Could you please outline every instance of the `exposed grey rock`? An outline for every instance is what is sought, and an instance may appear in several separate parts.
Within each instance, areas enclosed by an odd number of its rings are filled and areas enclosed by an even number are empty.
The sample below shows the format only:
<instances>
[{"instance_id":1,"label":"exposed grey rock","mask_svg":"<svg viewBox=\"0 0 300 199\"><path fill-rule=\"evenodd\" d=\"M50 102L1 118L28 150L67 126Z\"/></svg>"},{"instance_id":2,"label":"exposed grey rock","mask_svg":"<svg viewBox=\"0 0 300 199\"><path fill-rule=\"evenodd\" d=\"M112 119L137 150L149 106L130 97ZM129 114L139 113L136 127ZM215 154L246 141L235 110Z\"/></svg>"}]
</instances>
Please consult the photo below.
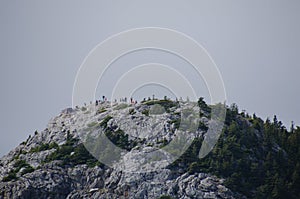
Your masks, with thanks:
<instances>
[{"instance_id":1,"label":"exposed grey rock","mask_svg":"<svg viewBox=\"0 0 300 199\"><path fill-rule=\"evenodd\" d=\"M98 107L92 104L82 109L65 109L56 117L50 120L45 130L30 137L0 160L0 180L12 172L17 172L17 178L4 182L0 182L0 199L18 199L37 198L41 199L58 198L66 198L71 199L86 198L158 198L163 195L168 195L174 198L235 198L239 196L224 186L224 180L208 174L202 173L191 175L187 173L176 175L164 167L175 161L163 150L157 150L162 146L161 141L171 142L178 134L178 130L171 121L175 119L175 113L179 113L185 108L193 109L194 105L188 104L184 107L172 107L169 113L165 112L150 116L143 114L149 107L141 104L121 106L117 104L101 103ZM76 165L64 165L62 160L45 162L45 158L56 151L56 147L38 151L38 146L55 143L61 146L66 143L68 135L74 138L81 138L75 145L82 143L86 138L87 129L91 130L91 136L99 134L99 123L108 116L113 117L107 122L107 126L115 131L121 129L128 135L130 141L136 140L139 144L130 150L123 154L123 158L113 164L112 168L101 166L95 166L91 167L84 163ZM15 164L20 160L24 161L35 169L35 171L24 174L25 168L16 171ZM190 132L185 139L190 140L205 133L199 130ZM210 122L204 117L199 120L206 124ZM193 122L197 122L193 116L186 115ZM155 156L156 160L148 161ZM70 155L74 155L74 150Z\"/></svg>"}]
</instances>

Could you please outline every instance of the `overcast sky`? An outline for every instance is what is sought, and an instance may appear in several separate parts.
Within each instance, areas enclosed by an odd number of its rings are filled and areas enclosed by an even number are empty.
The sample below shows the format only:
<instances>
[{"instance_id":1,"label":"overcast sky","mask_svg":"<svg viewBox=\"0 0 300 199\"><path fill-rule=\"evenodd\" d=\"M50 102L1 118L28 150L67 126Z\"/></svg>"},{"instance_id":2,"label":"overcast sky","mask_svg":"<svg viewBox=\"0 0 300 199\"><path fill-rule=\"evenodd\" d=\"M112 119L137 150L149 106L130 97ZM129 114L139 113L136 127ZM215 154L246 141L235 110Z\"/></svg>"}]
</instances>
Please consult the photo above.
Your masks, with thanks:
<instances>
[{"instance_id":1,"label":"overcast sky","mask_svg":"<svg viewBox=\"0 0 300 199\"><path fill-rule=\"evenodd\" d=\"M121 31L133 28L152 26L174 29L189 35L201 44L209 53L217 65L223 78L227 95L228 103L237 103L240 108L256 114L264 119L271 117L275 114L289 127L291 120L300 125L300 100L299 83L300 67L299 63L300 51L300 1L260 1L211 1L177 1L173 0L129 1L125 0L115 1L54 1L2 1L0 3L0 84L1 97L0 110L0 131L1 135L0 144L0 157L24 140L37 129L41 131L45 128L48 121L63 109L72 105L72 90L77 70L89 52L99 43L108 37ZM170 55L162 53L149 51L130 55L118 64L127 66L156 61L177 65L186 71L185 66L173 57L169 59ZM187 78L193 79L187 72ZM203 95L207 95L204 88ZM114 72L118 70L117 64Z\"/></svg>"}]
</instances>

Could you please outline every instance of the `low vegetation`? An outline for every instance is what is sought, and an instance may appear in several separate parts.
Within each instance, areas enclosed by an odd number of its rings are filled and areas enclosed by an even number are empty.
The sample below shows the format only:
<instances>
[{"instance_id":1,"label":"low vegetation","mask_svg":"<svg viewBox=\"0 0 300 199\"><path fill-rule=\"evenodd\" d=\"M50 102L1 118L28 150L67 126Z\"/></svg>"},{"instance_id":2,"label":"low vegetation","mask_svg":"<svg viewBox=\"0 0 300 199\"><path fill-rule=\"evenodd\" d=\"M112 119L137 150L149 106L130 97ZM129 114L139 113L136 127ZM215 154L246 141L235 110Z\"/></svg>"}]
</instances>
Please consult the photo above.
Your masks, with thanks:
<instances>
[{"instance_id":1,"label":"low vegetation","mask_svg":"<svg viewBox=\"0 0 300 199\"><path fill-rule=\"evenodd\" d=\"M128 136L125 132L120 129L116 129L116 130L112 128L107 126L108 121L112 119L112 117L108 115L101 121L100 125L104 130L106 137L113 143L117 146L123 149L129 150L136 146L138 142L134 141L129 141ZM129 114L133 114L133 112L129 112Z\"/></svg>"},{"instance_id":2,"label":"low vegetation","mask_svg":"<svg viewBox=\"0 0 300 199\"><path fill-rule=\"evenodd\" d=\"M146 109L141 112L141 113L145 115L145 116L149 116L149 109Z\"/></svg>"},{"instance_id":3,"label":"low vegetation","mask_svg":"<svg viewBox=\"0 0 300 199\"><path fill-rule=\"evenodd\" d=\"M17 179L17 173L18 175L19 171L21 176L27 173L30 173L34 171L34 168L28 164L25 160L17 160L14 164L14 169L11 170L8 174L8 175L3 178L2 181L5 182L11 181Z\"/></svg>"},{"instance_id":4,"label":"low vegetation","mask_svg":"<svg viewBox=\"0 0 300 199\"><path fill-rule=\"evenodd\" d=\"M93 167L97 165L101 165L97 160L97 159L92 156L82 143L78 145L78 139L73 138L69 135L68 135L66 143L58 147L56 151L46 157L44 163L45 163L56 160L62 160L62 166L73 166L81 164L86 164L91 167Z\"/></svg>"},{"instance_id":5,"label":"low vegetation","mask_svg":"<svg viewBox=\"0 0 300 199\"><path fill-rule=\"evenodd\" d=\"M170 108L175 107L179 107L179 103L171 100L165 99L161 100L156 100L144 101L143 104L151 106L154 105L158 105L162 107L163 107L166 112L170 112Z\"/></svg>"},{"instance_id":6,"label":"low vegetation","mask_svg":"<svg viewBox=\"0 0 300 199\"><path fill-rule=\"evenodd\" d=\"M129 105L125 103L122 103L118 105L113 109L116 110L121 110L127 108Z\"/></svg>"},{"instance_id":7,"label":"low vegetation","mask_svg":"<svg viewBox=\"0 0 300 199\"><path fill-rule=\"evenodd\" d=\"M134 115L136 113L134 108L130 108L129 110L129 114L132 115Z\"/></svg>"},{"instance_id":8,"label":"low vegetation","mask_svg":"<svg viewBox=\"0 0 300 199\"><path fill-rule=\"evenodd\" d=\"M52 149L56 149L58 148L58 144L54 142L53 142L49 144L47 143L43 143L40 145L36 147L31 149L29 152L30 153L34 153L48 150Z\"/></svg>"},{"instance_id":9,"label":"low vegetation","mask_svg":"<svg viewBox=\"0 0 300 199\"><path fill-rule=\"evenodd\" d=\"M96 114L100 114L106 112L107 110L103 107L99 109L98 109L96 113Z\"/></svg>"},{"instance_id":10,"label":"low vegetation","mask_svg":"<svg viewBox=\"0 0 300 199\"><path fill-rule=\"evenodd\" d=\"M289 130L274 116L273 120L268 119L265 121L255 115L250 116L244 112L239 112L238 108L234 103L231 107L227 107L226 113L225 126L221 135L213 150L203 159L198 158L199 151L204 137L196 138L186 152L172 164L168 167L176 176L185 172L189 172L190 174L203 172L212 174L225 179L225 185L233 191L238 192L249 198L300 198L300 127L291 126ZM70 133L68 133L66 143L60 146L55 143L47 144L42 144L37 147L33 148L28 152L33 153L52 149L56 150L46 157L44 163L50 162L56 160L61 160L63 166L73 166L81 164L86 164L92 167L96 165L104 166L96 160L82 144L78 144L78 140L71 137ZM119 128L108 125L112 117L108 115L100 122L93 122L87 125L91 129L101 128L109 140L115 145L121 148L129 151L134 147L141 143L145 143L145 140L130 140L128 135ZM191 122L194 118L188 119L185 116L191 114L191 110L186 110L183 120L180 113L172 113L172 117L169 123L174 125L178 129L186 126L191 128L184 130L198 130L207 131L208 127L201 120L196 127ZM4 183L18 178L16 177L31 172L35 170L24 160L20 160L20 157L16 155L14 167L3 179ZM151 100L145 101L142 103L150 106L158 105L168 111L172 108L178 106L178 103L165 99L163 100ZM200 117L210 117L212 109L204 101L201 97L198 102L200 109ZM96 152L98 152L103 140L92 138L90 144ZM162 147L168 144L167 139L162 139L155 142ZM118 110L129 107L122 104L116 107ZM149 115L149 109L144 109L141 114ZM135 110L130 108L127 112L132 115L135 114ZM169 196L160 196L161 199L172 198ZM178 150L174 148L174 154Z\"/></svg>"}]
</instances>

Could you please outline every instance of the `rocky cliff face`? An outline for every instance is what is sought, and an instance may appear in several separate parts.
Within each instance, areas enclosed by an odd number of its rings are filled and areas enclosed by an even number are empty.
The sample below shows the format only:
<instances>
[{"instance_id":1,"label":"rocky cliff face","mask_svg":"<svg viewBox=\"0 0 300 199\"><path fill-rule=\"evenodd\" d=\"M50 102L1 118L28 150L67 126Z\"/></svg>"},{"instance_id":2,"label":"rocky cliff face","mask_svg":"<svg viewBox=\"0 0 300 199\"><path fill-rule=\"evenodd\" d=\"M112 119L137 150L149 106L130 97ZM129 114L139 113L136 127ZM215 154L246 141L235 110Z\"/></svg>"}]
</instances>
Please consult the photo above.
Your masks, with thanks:
<instances>
[{"instance_id":1,"label":"rocky cliff face","mask_svg":"<svg viewBox=\"0 0 300 199\"><path fill-rule=\"evenodd\" d=\"M134 105L102 103L98 105L93 104L80 108L63 110L60 115L50 120L46 129L31 136L8 154L0 160L0 199L9 198L48 198L155 198L242 198L242 196L233 192L224 186L224 179L220 179L215 176L205 173L189 173L184 170L176 172L167 166L175 159L159 154L159 158L153 155L145 157L144 153L149 153L168 145L182 131L188 132L187 141L203 136L206 132L209 121L207 112L203 111L198 119L192 115L193 109L197 110L197 104L184 102L179 103L166 100L152 101ZM101 139L99 142L99 135L106 135L112 143L122 149L120 154L121 158L117 158L118 154L110 153L105 155L114 157L106 158L111 165L107 166L96 159L105 153ZM188 128L179 128L178 124L181 112L186 112L185 116L189 122ZM192 122L201 123L200 127L193 129Z\"/></svg>"}]
</instances>

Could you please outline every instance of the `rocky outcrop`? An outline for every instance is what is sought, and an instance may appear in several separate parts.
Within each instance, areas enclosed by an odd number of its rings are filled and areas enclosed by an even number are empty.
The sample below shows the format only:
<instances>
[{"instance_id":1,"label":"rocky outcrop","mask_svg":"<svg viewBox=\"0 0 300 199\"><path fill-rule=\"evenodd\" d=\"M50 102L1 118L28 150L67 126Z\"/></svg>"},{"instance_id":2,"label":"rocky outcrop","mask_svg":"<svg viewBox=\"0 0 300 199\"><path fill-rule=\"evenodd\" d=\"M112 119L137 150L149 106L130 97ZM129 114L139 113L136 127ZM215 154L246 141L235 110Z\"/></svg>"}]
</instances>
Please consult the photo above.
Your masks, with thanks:
<instances>
[{"instance_id":1,"label":"rocky outcrop","mask_svg":"<svg viewBox=\"0 0 300 199\"><path fill-rule=\"evenodd\" d=\"M1 184L1 193L0 198L77 198L150 198L158 198L164 195L174 198L234 198L239 195L234 194L227 188L223 184L223 180L203 173L191 175L186 173L176 178L172 179L172 175L169 170L161 171L156 173L138 174L119 173L114 171L105 171L98 167L87 169L85 164L75 168L63 169L52 165L47 168L37 170L32 173L25 175L16 181L4 183Z\"/></svg>"},{"instance_id":2,"label":"rocky outcrop","mask_svg":"<svg viewBox=\"0 0 300 199\"><path fill-rule=\"evenodd\" d=\"M166 167L174 159L151 157L157 160L150 162L144 154L161 148L173 140L180 131L189 131L189 129L179 129L175 122L181 119L179 113L185 109L190 110L194 108L193 103L186 103L185 106L180 106L174 102L166 101L161 105L166 111L156 113L151 109L153 105L148 103L134 105L102 103L97 106L94 104L81 108L63 110L61 114L51 120L44 131L33 135L0 160L0 199L12 198L17 199L38 198L42 199L57 198L67 198L71 199L84 198L159 198L163 196L173 198L242 198L238 194L231 192L224 184L224 180L208 174L202 173L191 174L187 173L175 173ZM108 132L112 139L112 143L115 139L121 148L125 144L124 150L126 154L122 153L122 159L116 161L109 167L96 161L96 159L86 152L82 145L87 139L86 134L87 130L93 136ZM205 131L198 128L189 133L186 139L190 140L203 135ZM205 116L198 120L191 115L187 115L190 121L201 122L206 125L210 122ZM148 168L143 172L136 168Z\"/></svg>"}]
</instances>

